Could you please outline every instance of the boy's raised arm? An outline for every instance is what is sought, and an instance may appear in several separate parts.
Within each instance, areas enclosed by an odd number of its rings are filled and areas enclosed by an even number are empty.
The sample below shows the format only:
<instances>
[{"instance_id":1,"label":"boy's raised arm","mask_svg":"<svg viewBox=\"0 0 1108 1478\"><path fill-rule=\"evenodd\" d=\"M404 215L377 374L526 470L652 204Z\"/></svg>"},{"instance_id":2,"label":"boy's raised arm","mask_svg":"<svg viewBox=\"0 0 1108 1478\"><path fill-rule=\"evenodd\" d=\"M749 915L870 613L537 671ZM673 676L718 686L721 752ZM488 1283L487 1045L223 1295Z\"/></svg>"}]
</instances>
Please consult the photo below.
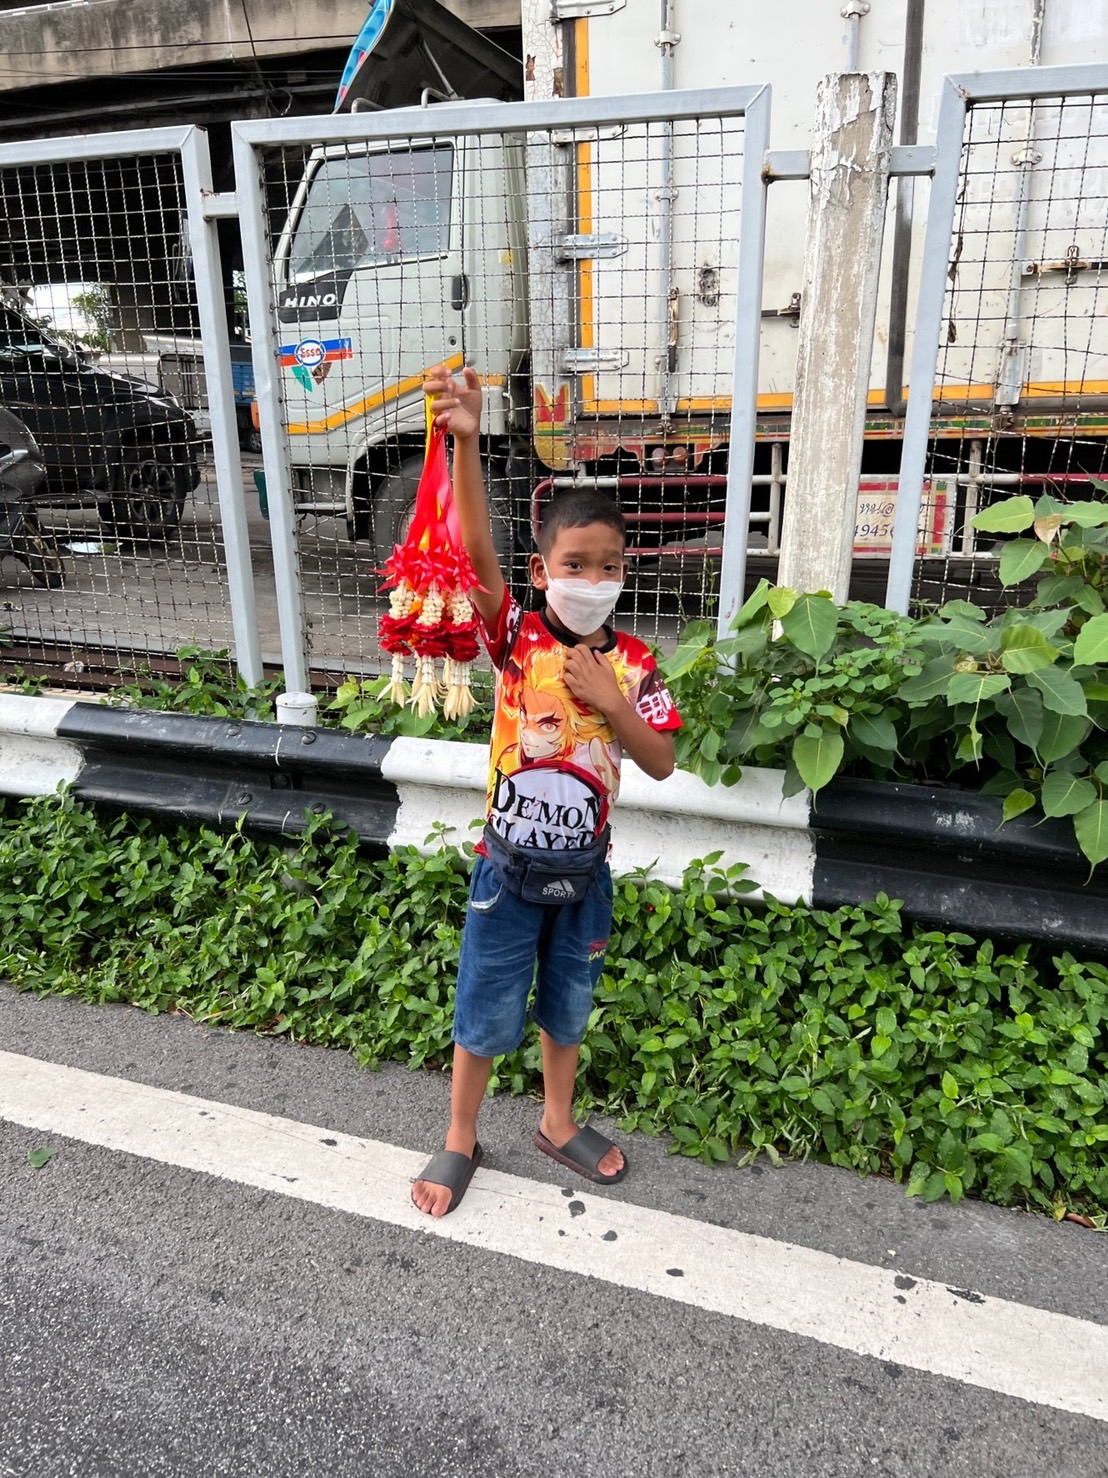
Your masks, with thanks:
<instances>
[{"instance_id":1,"label":"boy's raised arm","mask_svg":"<svg viewBox=\"0 0 1108 1478\"><path fill-rule=\"evenodd\" d=\"M465 367L461 383L441 364L430 371L424 384L425 393L431 397L431 408L436 428L447 431L453 438L453 483L455 504L463 540L481 588L469 592L470 601L484 620L490 623L498 616L504 598L505 584L493 540L480 457L480 425L482 394L478 376L472 368Z\"/></svg>"}]
</instances>

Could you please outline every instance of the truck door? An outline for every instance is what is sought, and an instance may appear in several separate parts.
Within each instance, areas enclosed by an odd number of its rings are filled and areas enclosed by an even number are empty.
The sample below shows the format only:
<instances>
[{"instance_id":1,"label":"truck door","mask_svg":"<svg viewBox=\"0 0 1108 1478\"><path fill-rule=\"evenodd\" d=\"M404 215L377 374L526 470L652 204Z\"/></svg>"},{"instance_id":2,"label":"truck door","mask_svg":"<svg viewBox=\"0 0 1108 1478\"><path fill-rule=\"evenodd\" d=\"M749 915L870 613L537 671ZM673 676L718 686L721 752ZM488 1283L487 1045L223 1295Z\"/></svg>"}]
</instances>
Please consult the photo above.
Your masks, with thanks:
<instances>
[{"instance_id":1,"label":"truck door","mask_svg":"<svg viewBox=\"0 0 1108 1478\"><path fill-rule=\"evenodd\" d=\"M279 337L287 426L294 466L344 469L368 446L393 438L400 426L422 429L421 381L427 367L458 352L464 303L462 241L454 199L459 174L454 142L421 145L321 150L308 165L277 260Z\"/></svg>"}]
</instances>

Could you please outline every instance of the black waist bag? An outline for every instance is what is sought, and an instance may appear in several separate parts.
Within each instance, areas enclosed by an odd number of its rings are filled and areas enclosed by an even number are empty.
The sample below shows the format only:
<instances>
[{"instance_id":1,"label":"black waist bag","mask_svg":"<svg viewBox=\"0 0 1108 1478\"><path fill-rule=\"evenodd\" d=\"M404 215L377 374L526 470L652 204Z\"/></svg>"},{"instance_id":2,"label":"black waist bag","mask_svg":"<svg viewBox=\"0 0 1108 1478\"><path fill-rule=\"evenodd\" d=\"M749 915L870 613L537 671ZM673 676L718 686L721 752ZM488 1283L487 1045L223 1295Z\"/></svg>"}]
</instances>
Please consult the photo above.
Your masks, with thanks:
<instances>
[{"instance_id":1,"label":"black waist bag","mask_svg":"<svg viewBox=\"0 0 1108 1478\"><path fill-rule=\"evenodd\" d=\"M609 843L608 828L586 848L559 850L521 848L507 841L487 824L482 835L489 862L499 881L526 902L546 904L568 904L582 901L606 863Z\"/></svg>"}]
</instances>

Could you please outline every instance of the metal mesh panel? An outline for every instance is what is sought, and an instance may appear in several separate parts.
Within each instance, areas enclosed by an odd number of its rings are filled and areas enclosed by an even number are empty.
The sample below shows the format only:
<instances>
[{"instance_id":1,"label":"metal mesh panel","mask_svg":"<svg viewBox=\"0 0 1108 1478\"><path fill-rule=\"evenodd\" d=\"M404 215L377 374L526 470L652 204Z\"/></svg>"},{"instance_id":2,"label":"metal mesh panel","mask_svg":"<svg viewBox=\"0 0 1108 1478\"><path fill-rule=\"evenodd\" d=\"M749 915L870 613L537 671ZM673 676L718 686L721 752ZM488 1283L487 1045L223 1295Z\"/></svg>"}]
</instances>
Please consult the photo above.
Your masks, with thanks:
<instances>
[{"instance_id":1,"label":"metal mesh panel","mask_svg":"<svg viewBox=\"0 0 1108 1478\"><path fill-rule=\"evenodd\" d=\"M927 604L966 594L985 606L1021 600L1021 591L1002 591L996 582L996 536L977 535L969 524L975 511L1016 491L1078 499L1095 496L1089 480L1108 471L1108 101L1089 96L974 104L968 109L939 359L928 474L932 491L930 527L934 536L936 504L942 554L917 562L914 596Z\"/></svg>"},{"instance_id":2,"label":"metal mesh panel","mask_svg":"<svg viewBox=\"0 0 1108 1478\"><path fill-rule=\"evenodd\" d=\"M30 431L41 452L42 480L24 465L21 497L7 486L0 535L0 626L8 628L11 644L0 653L6 670L48 671L54 679L127 670L148 659L156 664L189 645L218 650L232 646L230 609L214 482L205 448L206 414L197 309L191 276L181 155L165 152L132 157L16 165L0 168L0 404Z\"/></svg>"},{"instance_id":3,"label":"metal mesh panel","mask_svg":"<svg viewBox=\"0 0 1108 1478\"><path fill-rule=\"evenodd\" d=\"M610 489L630 519L632 577L617 617L649 640L671 640L685 614L711 609L721 547L736 315L743 121L701 118L514 134L493 133L322 145L260 152L273 250L272 315L278 353L283 451L293 479L300 583L308 626L310 666L316 675L379 670L380 567L407 529L424 447L423 376L435 363L474 364L485 385L484 460L497 541L515 590L527 589L532 529L559 490L584 483ZM760 547L771 537L768 488L762 502Z\"/></svg>"}]
</instances>

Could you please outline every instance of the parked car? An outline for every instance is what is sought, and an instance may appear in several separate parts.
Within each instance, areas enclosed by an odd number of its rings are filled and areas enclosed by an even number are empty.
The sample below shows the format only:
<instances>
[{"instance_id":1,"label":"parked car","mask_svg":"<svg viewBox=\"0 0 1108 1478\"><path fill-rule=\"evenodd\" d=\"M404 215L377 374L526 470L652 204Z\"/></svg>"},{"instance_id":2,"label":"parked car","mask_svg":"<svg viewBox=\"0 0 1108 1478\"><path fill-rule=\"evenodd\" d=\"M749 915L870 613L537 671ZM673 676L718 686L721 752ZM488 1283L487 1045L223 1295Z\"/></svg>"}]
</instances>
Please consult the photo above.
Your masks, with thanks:
<instances>
[{"instance_id":1,"label":"parked car","mask_svg":"<svg viewBox=\"0 0 1108 1478\"><path fill-rule=\"evenodd\" d=\"M37 496L39 506L96 507L104 524L117 534L138 538L162 538L177 528L186 497L199 481L199 438L194 420L171 395L91 365L80 350L58 338L9 305L0 305L0 403L26 423L41 449L48 480Z\"/></svg>"},{"instance_id":2,"label":"parked car","mask_svg":"<svg viewBox=\"0 0 1108 1478\"><path fill-rule=\"evenodd\" d=\"M63 568L57 552L43 540L37 524L35 501L46 478L46 471L38 445L26 426L10 412L0 407L0 555L9 554L24 563L37 583L55 589L63 584Z\"/></svg>"}]
</instances>

